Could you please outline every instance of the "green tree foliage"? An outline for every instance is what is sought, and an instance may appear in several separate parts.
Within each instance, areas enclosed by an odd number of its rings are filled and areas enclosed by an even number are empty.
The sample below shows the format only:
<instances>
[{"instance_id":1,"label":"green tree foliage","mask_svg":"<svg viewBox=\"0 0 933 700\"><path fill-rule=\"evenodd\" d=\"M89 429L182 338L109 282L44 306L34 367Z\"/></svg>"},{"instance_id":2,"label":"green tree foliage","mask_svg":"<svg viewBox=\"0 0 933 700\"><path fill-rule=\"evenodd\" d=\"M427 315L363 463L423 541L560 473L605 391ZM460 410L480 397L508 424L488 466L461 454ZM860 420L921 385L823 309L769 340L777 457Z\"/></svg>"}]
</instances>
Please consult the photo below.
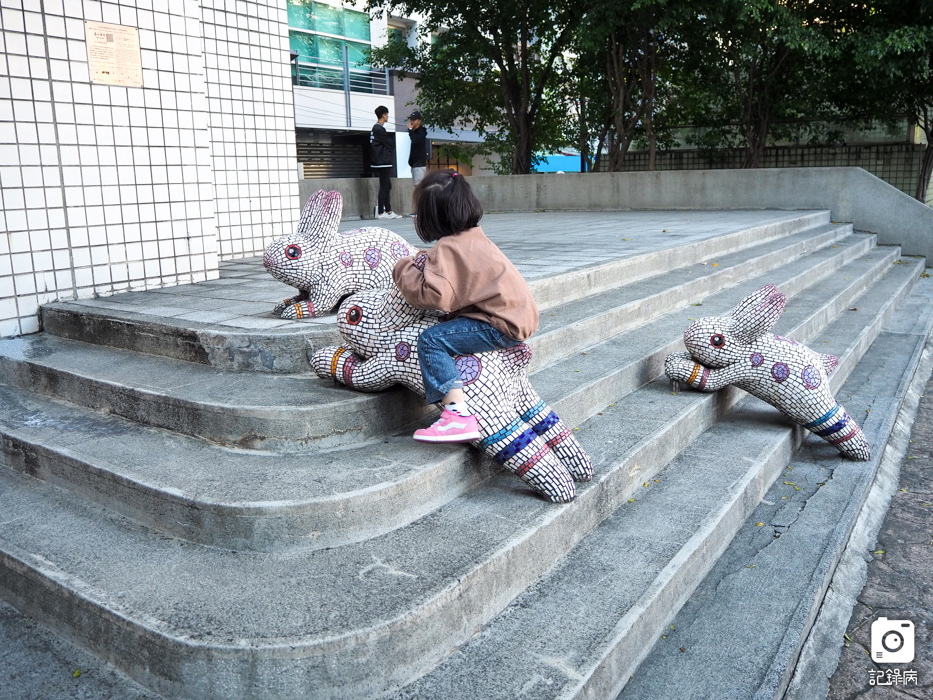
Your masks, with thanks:
<instances>
[{"instance_id":1,"label":"green tree foliage","mask_svg":"<svg viewBox=\"0 0 933 700\"><path fill-rule=\"evenodd\" d=\"M711 157L724 149L743 148L743 167L758 167L768 143L807 134L808 126L832 119L872 121L906 116L924 128L929 144L933 137L933 0L883 0L871 3L830 0L534 0L462 0L389 0L387 7L407 14L418 13L429 18L422 26L426 38L416 50L399 41L373 52L374 62L418 73L419 101L432 125L444 128L468 126L487 132L487 149L500 153L505 172L528 173L534 167L536 153L551 152L567 145L578 146L588 170L619 170L632 143L647 146L652 170L656 151L675 142L673 126L693 126L689 142L699 146ZM933 167L933 146L926 149L917 197L924 197ZM832 140L832 133L813 128L810 142Z\"/></svg>"},{"instance_id":2,"label":"green tree foliage","mask_svg":"<svg viewBox=\"0 0 933 700\"><path fill-rule=\"evenodd\" d=\"M845 116L853 119L886 121L903 116L923 129L927 143L922 160L915 197L921 201L925 201L933 168L933 0L884 0L880 2L840 4L827 13L827 20L835 28L838 51L831 75L833 84L838 88L831 92L834 103Z\"/></svg>"},{"instance_id":3,"label":"green tree foliage","mask_svg":"<svg viewBox=\"0 0 933 700\"><path fill-rule=\"evenodd\" d=\"M703 35L694 34L689 53L679 79L687 118L701 128L697 144L708 149L744 147L743 167L758 167L769 140L785 136L780 129L826 113L820 66L832 52L832 43L821 15L821 0L726 0L708 4L702 15Z\"/></svg>"},{"instance_id":4,"label":"green tree foliage","mask_svg":"<svg viewBox=\"0 0 933 700\"><path fill-rule=\"evenodd\" d=\"M649 169L653 171L658 144L671 141L665 127L671 125L672 99L677 92L674 82L674 67L680 63L688 41L697 33L697 26L702 20L694 0L592 0L575 38L573 71L578 122L575 138L592 170L620 170L629 147L637 140L644 142L649 151Z\"/></svg>"},{"instance_id":5,"label":"green tree foliage","mask_svg":"<svg viewBox=\"0 0 933 700\"><path fill-rule=\"evenodd\" d=\"M535 152L550 151L562 145L567 111L561 79L563 54L584 11L583 4L569 0L393 0L371 4L410 15L416 12L428 18L420 27L424 39L415 50L397 42L372 52L373 64L397 67L416 74L420 103L430 124L449 129L465 124L487 133L487 147L499 153L513 174L530 173Z\"/></svg>"}]
</instances>

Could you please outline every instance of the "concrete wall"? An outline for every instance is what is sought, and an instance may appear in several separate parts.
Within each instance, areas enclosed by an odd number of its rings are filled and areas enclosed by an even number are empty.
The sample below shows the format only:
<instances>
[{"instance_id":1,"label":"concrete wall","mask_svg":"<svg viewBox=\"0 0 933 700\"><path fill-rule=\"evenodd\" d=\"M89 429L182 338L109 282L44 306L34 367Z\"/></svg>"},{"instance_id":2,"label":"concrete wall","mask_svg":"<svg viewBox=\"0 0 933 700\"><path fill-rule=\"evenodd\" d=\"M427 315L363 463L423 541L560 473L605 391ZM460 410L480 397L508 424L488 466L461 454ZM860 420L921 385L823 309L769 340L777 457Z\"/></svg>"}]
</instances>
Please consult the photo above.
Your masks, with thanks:
<instances>
[{"instance_id":1,"label":"concrete wall","mask_svg":"<svg viewBox=\"0 0 933 700\"><path fill-rule=\"evenodd\" d=\"M468 178L486 211L605 210L636 209L646 210L787 209L830 209L834 221L853 222L857 229L878 234L881 244L902 244L905 255L923 255L933 262L933 210L860 168L808 168L744 170L676 171L641 173L545 174L521 176ZM316 189L337 189L344 195L344 218L372 218L377 190L376 180L306 180L301 183L302 202ZM409 213L412 188L410 179L393 182L392 203L397 213Z\"/></svg>"},{"instance_id":2,"label":"concrete wall","mask_svg":"<svg viewBox=\"0 0 933 700\"><path fill-rule=\"evenodd\" d=\"M312 193L319 189L340 191L344 199L343 216L344 220L374 219L378 190L378 178L354 178L352 179L308 179L299 181L299 194L302 205ZM392 178L392 188L390 200L394 212L405 215L411 213L411 197L414 189L410 177Z\"/></svg>"}]
</instances>

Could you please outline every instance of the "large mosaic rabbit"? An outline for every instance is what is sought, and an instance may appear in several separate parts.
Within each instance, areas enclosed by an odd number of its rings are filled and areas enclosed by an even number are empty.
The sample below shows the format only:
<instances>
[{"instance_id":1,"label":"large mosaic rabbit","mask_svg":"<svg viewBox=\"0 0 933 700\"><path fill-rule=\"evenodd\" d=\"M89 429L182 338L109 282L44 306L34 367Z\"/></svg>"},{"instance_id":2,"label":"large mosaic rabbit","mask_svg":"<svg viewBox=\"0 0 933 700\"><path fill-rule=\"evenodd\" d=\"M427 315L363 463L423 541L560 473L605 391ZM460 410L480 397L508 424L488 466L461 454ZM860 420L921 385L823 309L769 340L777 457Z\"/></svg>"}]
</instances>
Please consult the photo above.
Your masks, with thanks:
<instances>
[{"instance_id":1,"label":"large mosaic rabbit","mask_svg":"<svg viewBox=\"0 0 933 700\"><path fill-rule=\"evenodd\" d=\"M392 285L392 268L397 260L414 254L416 250L397 234L384 228L369 227L337 232L341 218L343 202L339 192L318 190L308 200L303 210L295 233L282 236L268 245L264 253L264 266L273 277L299 290L299 295L280 302L273 310L274 314L287 319L319 316L330 312L345 295L364 289L384 288Z\"/></svg>"},{"instance_id":2,"label":"large mosaic rabbit","mask_svg":"<svg viewBox=\"0 0 933 700\"><path fill-rule=\"evenodd\" d=\"M571 431L541 398L530 384L526 372L531 354L526 344L507 349L457 357L456 362L468 401L476 412L482 438L474 444L552 502L569 502L575 497L574 481L589 481L593 473L591 461ZM426 328L438 322L437 315L410 307L396 287L360 292L344 300L338 311L338 327L347 347L325 347L312 355L311 364L317 374L362 391L378 391L397 383L402 384L423 396L424 390L417 355L418 336Z\"/></svg>"},{"instance_id":3,"label":"large mosaic rabbit","mask_svg":"<svg viewBox=\"0 0 933 700\"><path fill-rule=\"evenodd\" d=\"M819 354L793 340L769 333L786 306L786 297L771 284L754 292L737 305L727 317L709 317L696 320L683 332L687 352L669 354L665 364L666 373L672 380L685 382L701 391L716 391L728 385L734 385L773 405L794 421L835 446L845 456L855 460L870 460L870 447L860 427L834 398L828 385L827 377L838 365L838 358L829 354Z\"/></svg>"}]
</instances>

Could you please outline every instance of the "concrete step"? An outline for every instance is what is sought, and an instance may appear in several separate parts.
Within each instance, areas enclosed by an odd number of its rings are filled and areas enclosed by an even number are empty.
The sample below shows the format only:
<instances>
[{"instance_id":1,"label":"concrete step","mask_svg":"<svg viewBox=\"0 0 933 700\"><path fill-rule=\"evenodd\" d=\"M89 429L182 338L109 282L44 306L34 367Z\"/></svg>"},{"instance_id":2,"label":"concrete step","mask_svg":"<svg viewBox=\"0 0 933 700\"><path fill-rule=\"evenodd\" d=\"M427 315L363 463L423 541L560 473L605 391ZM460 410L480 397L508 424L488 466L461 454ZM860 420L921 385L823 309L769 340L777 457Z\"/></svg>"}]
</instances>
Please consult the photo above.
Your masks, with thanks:
<instances>
[{"instance_id":1,"label":"concrete step","mask_svg":"<svg viewBox=\"0 0 933 700\"><path fill-rule=\"evenodd\" d=\"M0 377L16 386L146 424L232 446L289 451L356 444L396 430L432 412L418 397L401 389L370 395L347 391L311 375L236 373L200 364L67 339L45 333L0 341ZM528 342L533 352L533 367L541 367L684 305L791 260L825 248L826 265L841 265L869 250L873 240L863 235L851 235L851 226L824 226L767 241L721 257L715 264L698 263L630 282L628 276L617 279L619 287L545 311L539 332ZM662 262L696 253L692 244L663 251ZM596 274L590 286L606 283Z\"/></svg>"},{"instance_id":2,"label":"concrete step","mask_svg":"<svg viewBox=\"0 0 933 700\"><path fill-rule=\"evenodd\" d=\"M657 381L625 397L581 426L578 435L598 466L595 480L581 487L575 503L555 506L533 498L515 498L520 482L500 473L413 523L367 541L334 548L274 554L206 548L161 535L18 472L0 469L0 583L6 596L17 608L76 639L158 692L196 697L302 696L311 692L320 697L371 697L394 689L428 670L552 568L578 542L631 497L641 502L642 482L652 483L664 466L742 395L739 391L671 394L669 382ZM917 262L892 266L859 301L859 307L829 331L827 348L840 355L840 377L849 372L921 270ZM790 430L772 416L769 429L780 443L763 462L779 471L791 449ZM777 331L798 338L811 315L802 320L787 310ZM669 501L665 513L695 510L689 489ZM569 628L566 610L578 607L578 595L571 592L564 598L559 621ZM828 278L816 292L837 300L830 288L845 273ZM708 549L699 546L691 560L700 567L709 563ZM734 440L739 436L733 429L729 462L740 462ZM676 580L666 595L690 589L689 583ZM736 496L739 506L756 500ZM594 603L589 610L607 610Z\"/></svg>"},{"instance_id":3,"label":"concrete step","mask_svg":"<svg viewBox=\"0 0 933 700\"><path fill-rule=\"evenodd\" d=\"M132 292L101 299L54 303L41 308L42 330L56 336L240 371L308 373L306 357L322 346L339 344L334 315L297 322L273 318L269 312L275 304L296 291L272 279L262 268L260 259L226 265L222 279L146 292ZM757 223L740 225L726 223L718 225L706 220L701 234L689 234L689 222L681 223L682 232L657 233L640 245L615 242L624 258L608 263L572 265L573 269L529 281L543 309L616 287L620 280L635 279L800 232L829 225L829 211L805 212L769 212L767 217L755 212ZM233 327L221 321L241 315L239 325ZM409 230L406 237L416 245L421 245ZM489 231L495 241L496 224L492 220ZM564 252L567 259L574 259L573 250Z\"/></svg>"},{"instance_id":4,"label":"concrete step","mask_svg":"<svg viewBox=\"0 0 933 700\"><path fill-rule=\"evenodd\" d=\"M43 398L18 387L0 386L0 433L4 441L4 463L70 489L164 533L212 546L269 551L327 547L372 537L414 521L488 477L496 468L470 448L415 444L406 431L360 445L305 454L230 449ZM591 348L585 361L578 355L532 376L545 399L574 426L661 374L664 356L677 346L694 307L687 307ZM773 281L797 300L784 318L808 335L839 312L857 295L884 273L897 257L897 248L874 248L840 268L849 250L862 251L861 245L839 244L798 260L794 268L780 268L707 298L701 308L706 315L728 310L753 289ZM644 437L659 429L665 434L681 420L694 427L680 430L686 441L669 443L684 445L716 417L709 412L700 424L691 412L680 416L676 411L645 427ZM676 452L655 453L650 439L632 457L651 461ZM870 238L856 236L852 239L870 243Z\"/></svg>"},{"instance_id":5,"label":"concrete step","mask_svg":"<svg viewBox=\"0 0 933 700\"><path fill-rule=\"evenodd\" d=\"M891 272L854 302L859 314L845 312L808 341L811 347L840 354L840 369L831 377L838 397L859 420L873 447L873 460L864 464L843 459L833 447L807 433L802 450L793 455L804 431L791 426L775 409L748 395L657 474L643 476L634 496L578 543L565 558L432 671L392 696L398 698L615 698L637 700L779 698L815 610L880 457L933 322L933 285L925 280L910 289L923 267L912 259L907 276Z\"/></svg>"},{"instance_id":6,"label":"concrete step","mask_svg":"<svg viewBox=\"0 0 933 700\"><path fill-rule=\"evenodd\" d=\"M159 695L137 683L112 666L51 631L0 600L0 644L4 667L4 680L0 690L0 700L73 700L77 698L99 700L163 700L163 696Z\"/></svg>"},{"instance_id":7,"label":"concrete step","mask_svg":"<svg viewBox=\"0 0 933 700\"><path fill-rule=\"evenodd\" d=\"M799 656L826 595L834 572L879 472L881 460L891 458L876 446L874 459L867 463L838 463L825 459L821 441L810 435L751 512L718 561L672 621L675 631L653 646L621 695L619 700L658 700L688 696L779 700L784 697ZM916 407L905 397L921 394L933 368L933 283L922 278L846 382L839 395L869 430L874 444L879 447L901 419L910 426ZM821 680L812 676L800 679L804 688ZM827 646L817 643L815 654L826 654ZM903 455L904 446L892 450L887 451Z\"/></svg>"},{"instance_id":8,"label":"concrete step","mask_svg":"<svg viewBox=\"0 0 933 700\"><path fill-rule=\"evenodd\" d=\"M616 288L552 308L543 314L538 331L529 342L533 352L532 368L537 368L567 354L578 351L672 310L702 299L723 289L757 276L828 246L841 255L840 261L847 261L865 249L860 237L843 242L852 232L851 225L830 225L771 240L702 262L666 271L627 284L622 279Z\"/></svg>"},{"instance_id":9,"label":"concrete step","mask_svg":"<svg viewBox=\"0 0 933 700\"><path fill-rule=\"evenodd\" d=\"M620 281L631 283L675 269L706 261L780 238L810 231L824 230L831 224L829 211L799 212L800 213L709 238L683 243L674 243L606 263L591 266L529 282L540 310L546 310L572 299L583 298L619 287Z\"/></svg>"},{"instance_id":10,"label":"concrete step","mask_svg":"<svg viewBox=\"0 0 933 700\"><path fill-rule=\"evenodd\" d=\"M0 340L0 375L9 385L147 425L233 447L262 450L289 451L319 450L374 440L434 411L421 397L399 386L378 394L352 392L310 374L279 374L237 373L215 367L40 334Z\"/></svg>"},{"instance_id":11,"label":"concrete step","mask_svg":"<svg viewBox=\"0 0 933 700\"><path fill-rule=\"evenodd\" d=\"M541 392L545 398L552 394L561 397L562 414L574 425L593 416L593 410L663 374L663 364L667 354L682 348L683 329L696 317L726 313L751 291L769 283L776 284L790 298L801 294L788 318L803 318L804 313L811 314L810 321L801 328L810 334L844 308L846 303L875 281L896 260L897 252L891 248L865 248L867 241L859 234L795 260L793 265L776 268L714 294L699 297L683 311L666 314L582 351L587 356L573 355L534 372L534 381L547 389ZM595 379L587 375L587 367L605 367ZM819 291L818 286L832 274L833 279ZM800 293L814 286L812 293Z\"/></svg>"}]
</instances>

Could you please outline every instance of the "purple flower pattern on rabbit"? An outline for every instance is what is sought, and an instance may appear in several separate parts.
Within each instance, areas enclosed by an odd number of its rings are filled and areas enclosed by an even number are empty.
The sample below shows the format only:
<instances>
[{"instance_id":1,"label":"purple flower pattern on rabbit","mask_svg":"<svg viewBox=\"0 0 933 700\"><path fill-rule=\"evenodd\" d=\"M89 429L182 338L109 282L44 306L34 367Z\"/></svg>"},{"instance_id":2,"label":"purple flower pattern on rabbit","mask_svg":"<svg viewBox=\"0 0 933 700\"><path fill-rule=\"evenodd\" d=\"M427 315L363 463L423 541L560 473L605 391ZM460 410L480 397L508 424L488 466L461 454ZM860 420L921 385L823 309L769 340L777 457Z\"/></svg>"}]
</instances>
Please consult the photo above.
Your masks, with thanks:
<instances>
[{"instance_id":1,"label":"purple flower pattern on rabbit","mask_svg":"<svg viewBox=\"0 0 933 700\"><path fill-rule=\"evenodd\" d=\"M275 315L288 319L320 316L332 311L342 297L360 290L384 288L392 285L392 268L396 260L418 252L394 232L378 227L369 227L337 232L342 212L342 197L338 191L317 190L308 200L303 210L295 233L279 237L266 247L263 260L265 268L273 277L299 290L299 294L281 302L272 310Z\"/></svg>"},{"instance_id":2,"label":"purple flower pattern on rabbit","mask_svg":"<svg viewBox=\"0 0 933 700\"><path fill-rule=\"evenodd\" d=\"M511 348L456 358L458 370L462 373L467 400L476 412L482 438L473 444L514 473L537 492L554 502L568 502L575 497L574 481L589 481L593 475L592 462L572 432L540 397L531 385L526 372L532 354L526 344ZM424 396L424 390L417 354L417 341L421 331L439 321L435 313L418 310L408 304L395 286L390 289L358 292L344 300L338 311L338 326L345 346L323 348L312 355L311 364L316 374L362 391L378 391L399 383Z\"/></svg>"},{"instance_id":3,"label":"purple flower pattern on rabbit","mask_svg":"<svg viewBox=\"0 0 933 700\"><path fill-rule=\"evenodd\" d=\"M774 406L791 419L833 445L846 457L861 461L871 459L870 447L861 428L835 399L830 391L827 375L838 367L838 359L833 355L817 353L796 341L769 333L785 308L786 297L771 284L754 292L737 305L727 317L707 317L695 321L684 331L684 342L688 352L673 353L666 359L665 370L668 377L702 391L716 391L728 385L734 385Z\"/></svg>"}]
</instances>

